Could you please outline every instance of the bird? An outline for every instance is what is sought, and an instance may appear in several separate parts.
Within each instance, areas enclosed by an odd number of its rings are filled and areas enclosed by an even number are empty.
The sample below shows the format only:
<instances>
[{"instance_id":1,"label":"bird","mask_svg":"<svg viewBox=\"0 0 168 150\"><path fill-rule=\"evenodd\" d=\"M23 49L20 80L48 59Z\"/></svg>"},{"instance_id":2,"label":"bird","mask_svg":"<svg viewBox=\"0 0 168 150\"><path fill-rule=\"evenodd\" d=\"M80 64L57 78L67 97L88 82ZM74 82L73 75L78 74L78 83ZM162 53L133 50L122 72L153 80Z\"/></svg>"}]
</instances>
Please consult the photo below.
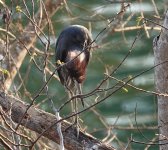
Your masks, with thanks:
<instances>
[{"instance_id":1,"label":"bird","mask_svg":"<svg viewBox=\"0 0 168 150\"><path fill-rule=\"evenodd\" d=\"M76 94L82 94L82 85L86 77L86 71L91 55L92 36L88 29L85 27L81 25L71 25L67 27L66 27L60 34L57 39L55 51L56 55L56 62L58 67L61 64L65 64L58 68L57 72L60 80L60 81L65 88L68 92L70 96L69 95L70 98ZM83 98L80 98L83 106L84 108L84 103Z\"/></svg>"},{"instance_id":2,"label":"bird","mask_svg":"<svg viewBox=\"0 0 168 150\"><path fill-rule=\"evenodd\" d=\"M60 34L57 39L55 51L56 55L56 63L58 68L57 71L60 81L65 88L68 93L69 99L71 99L74 95L78 94L82 95L82 85L86 77L86 69L90 59L91 55L91 46L93 42L91 34L87 28L81 25L71 25L67 27L60 33ZM78 102L77 98L72 102L71 100L71 105L72 111L75 111L75 114L78 110L77 106ZM78 139L79 135L79 121L78 123L79 118L77 114L74 119L74 124L76 125L77 137ZM82 97L80 97L81 103L82 101L82 105L84 108L84 102Z\"/></svg>"}]
</instances>

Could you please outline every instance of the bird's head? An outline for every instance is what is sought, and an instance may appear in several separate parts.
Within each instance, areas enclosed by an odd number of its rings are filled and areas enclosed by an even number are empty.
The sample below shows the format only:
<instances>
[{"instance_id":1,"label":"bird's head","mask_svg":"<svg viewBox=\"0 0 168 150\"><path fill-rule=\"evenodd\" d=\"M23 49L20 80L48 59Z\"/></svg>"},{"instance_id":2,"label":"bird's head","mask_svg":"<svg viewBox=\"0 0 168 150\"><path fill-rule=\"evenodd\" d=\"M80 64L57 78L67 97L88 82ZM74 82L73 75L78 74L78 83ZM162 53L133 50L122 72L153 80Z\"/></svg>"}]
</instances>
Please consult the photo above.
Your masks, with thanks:
<instances>
[{"instance_id":1,"label":"bird's head","mask_svg":"<svg viewBox=\"0 0 168 150\"><path fill-rule=\"evenodd\" d=\"M65 40L69 42L66 43L68 47L75 48L80 48L82 50L86 48L86 49L90 50L91 48L92 39L91 34L88 30L88 29L83 26L79 25L72 25L68 27L69 28L64 29L63 33L62 33L63 35L65 31L66 35L66 37L64 36L67 40Z\"/></svg>"}]
</instances>

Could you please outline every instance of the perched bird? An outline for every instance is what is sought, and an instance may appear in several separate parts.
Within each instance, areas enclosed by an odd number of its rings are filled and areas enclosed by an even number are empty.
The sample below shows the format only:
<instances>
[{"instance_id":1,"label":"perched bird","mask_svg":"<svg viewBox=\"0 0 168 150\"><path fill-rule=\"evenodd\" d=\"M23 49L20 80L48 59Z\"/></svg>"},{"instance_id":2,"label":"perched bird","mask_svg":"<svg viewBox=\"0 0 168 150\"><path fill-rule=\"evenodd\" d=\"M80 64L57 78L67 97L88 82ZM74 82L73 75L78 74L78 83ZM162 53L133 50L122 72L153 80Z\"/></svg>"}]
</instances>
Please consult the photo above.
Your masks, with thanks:
<instances>
[{"instance_id":1,"label":"perched bird","mask_svg":"<svg viewBox=\"0 0 168 150\"><path fill-rule=\"evenodd\" d=\"M91 33L88 30L88 29L83 26L79 25L71 25L63 30L60 34L57 40L56 45L56 59L57 65L59 65L63 63L65 64L57 70L58 74L59 77L61 82L68 91L70 93L71 97L75 95L76 94L82 94L82 84L86 77L86 70L90 57L90 53L92 41ZM82 98L80 98L82 102L83 107L84 103ZM75 92L78 91L78 93Z\"/></svg>"}]
</instances>

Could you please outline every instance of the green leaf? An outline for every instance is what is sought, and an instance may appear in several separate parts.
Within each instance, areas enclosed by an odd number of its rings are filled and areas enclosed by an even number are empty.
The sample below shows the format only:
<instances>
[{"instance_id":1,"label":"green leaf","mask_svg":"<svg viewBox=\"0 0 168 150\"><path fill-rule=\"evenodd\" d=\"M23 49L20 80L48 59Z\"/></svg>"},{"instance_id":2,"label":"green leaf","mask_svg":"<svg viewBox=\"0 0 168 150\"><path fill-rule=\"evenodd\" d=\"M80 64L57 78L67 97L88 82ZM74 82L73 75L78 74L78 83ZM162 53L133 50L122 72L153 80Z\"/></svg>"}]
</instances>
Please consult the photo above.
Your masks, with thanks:
<instances>
[{"instance_id":1,"label":"green leaf","mask_svg":"<svg viewBox=\"0 0 168 150\"><path fill-rule=\"evenodd\" d=\"M126 92L128 92L128 89L124 87L122 89Z\"/></svg>"},{"instance_id":2,"label":"green leaf","mask_svg":"<svg viewBox=\"0 0 168 150\"><path fill-rule=\"evenodd\" d=\"M139 26L140 23L143 19L141 16L139 17L137 17L136 22L137 22L137 26Z\"/></svg>"},{"instance_id":3,"label":"green leaf","mask_svg":"<svg viewBox=\"0 0 168 150\"><path fill-rule=\"evenodd\" d=\"M19 12L17 13L21 12L22 12L22 11L21 7L17 5L16 8L16 12Z\"/></svg>"},{"instance_id":4,"label":"green leaf","mask_svg":"<svg viewBox=\"0 0 168 150\"><path fill-rule=\"evenodd\" d=\"M5 74L9 76L9 71L5 69L1 68L0 69L0 73L1 71L4 75Z\"/></svg>"}]
</instances>

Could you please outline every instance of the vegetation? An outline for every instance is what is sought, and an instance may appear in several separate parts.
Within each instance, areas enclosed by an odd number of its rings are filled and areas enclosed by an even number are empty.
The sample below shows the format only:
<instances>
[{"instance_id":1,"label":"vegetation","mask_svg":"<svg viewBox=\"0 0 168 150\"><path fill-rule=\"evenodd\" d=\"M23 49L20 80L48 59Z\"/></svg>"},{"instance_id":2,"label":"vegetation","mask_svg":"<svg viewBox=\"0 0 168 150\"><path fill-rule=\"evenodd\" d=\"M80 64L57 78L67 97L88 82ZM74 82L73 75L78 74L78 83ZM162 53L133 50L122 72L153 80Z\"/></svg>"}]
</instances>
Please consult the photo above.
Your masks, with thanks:
<instances>
[{"instance_id":1,"label":"vegetation","mask_svg":"<svg viewBox=\"0 0 168 150\"><path fill-rule=\"evenodd\" d=\"M1 110L0 135L0 149L65 149L84 149L98 147L101 149L120 149L135 150L133 149L155 150L159 149L159 131L157 117L158 113L156 96L167 96L165 91L155 89L154 83L156 79L154 77L154 70L160 61L154 64L153 45L153 39L160 34L164 18L166 14L167 5L166 1L144 0L125 1L105 0L80 1L76 0L59 0L55 1L45 0L29 1L21 0L11 1L8 0L4 1L0 1L1 8L0 47L0 90L1 94L0 99ZM66 27L73 24L79 24L88 28L91 32L93 37L92 52L92 57L88 67L86 80L83 86L83 95L77 95L77 97L83 96L86 105L83 109L82 104L78 104L78 113L80 117L80 122L81 130L77 139L75 129L73 126L73 118L76 114L72 112L70 103L76 98L69 99L64 87L61 85L56 72L57 69L55 59L55 42L61 31ZM59 65L65 65L63 62Z\"/></svg>"}]
</instances>

